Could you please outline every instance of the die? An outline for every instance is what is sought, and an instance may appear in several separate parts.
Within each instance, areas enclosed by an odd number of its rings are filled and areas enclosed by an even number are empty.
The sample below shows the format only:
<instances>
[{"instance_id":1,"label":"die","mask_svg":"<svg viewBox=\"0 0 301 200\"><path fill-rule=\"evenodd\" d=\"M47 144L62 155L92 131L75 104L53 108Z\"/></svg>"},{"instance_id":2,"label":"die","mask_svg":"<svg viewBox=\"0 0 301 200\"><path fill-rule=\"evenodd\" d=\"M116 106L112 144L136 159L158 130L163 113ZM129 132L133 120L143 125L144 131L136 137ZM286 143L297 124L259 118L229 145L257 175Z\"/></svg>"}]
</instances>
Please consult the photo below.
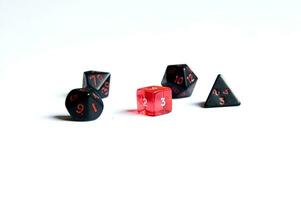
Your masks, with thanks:
<instances>
[{"instance_id":1,"label":"die","mask_svg":"<svg viewBox=\"0 0 301 200\"><path fill-rule=\"evenodd\" d=\"M108 72L90 71L85 71L83 75L83 88L92 88L96 90L97 90L101 97L101 98L105 98L108 97L109 93L110 85L110 80L111 74Z\"/></svg>"},{"instance_id":2,"label":"die","mask_svg":"<svg viewBox=\"0 0 301 200\"><path fill-rule=\"evenodd\" d=\"M104 107L103 102L100 96L94 89L88 88L83 88L79 89L75 89L71 90L67 96L65 101L65 105L69 113L73 120L78 121L89 121L97 119L101 114L103 110Z\"/></svg>"},{"instance_id":3,"label":"die","mask_svg":"<svg viewBox=\"0 0 301 200\"><path fill-rule=\"evenodd\" d=\"M172 110L172 93L171 89L167 87L157 86L151 86L147 87L141 88L137 90L137 109L138 113L141 113L150 116L156 116L166 114L171 112Z\"/></svg>"},{"instance_id":4,"label":"die","mask_svg":"<svg viewBox=\"0 0 301 200\"><path fill-rule=\"evenodd\" d=\"M222 76L222 75L219 74L216 79L214 84L212 88L204 105L205 108L218 107L234 106L238 106L241 104L227 84L224 80Z\"/></svg>"},{"instance_id":5,"label":"die","mask_svg":"<svg viewBox=\"0 0 301 200\"><path fill-rule=\"evenodd\" d=\"M164 76L161 82L162 86L170 87L172 90L172 97L175 98L182 98L191 96L193 92L195 86L198 79L197 77L189 67L188 65L184 64L180 64L178 65L171 65L167 66Z\"/></svg>"}]
</instances>

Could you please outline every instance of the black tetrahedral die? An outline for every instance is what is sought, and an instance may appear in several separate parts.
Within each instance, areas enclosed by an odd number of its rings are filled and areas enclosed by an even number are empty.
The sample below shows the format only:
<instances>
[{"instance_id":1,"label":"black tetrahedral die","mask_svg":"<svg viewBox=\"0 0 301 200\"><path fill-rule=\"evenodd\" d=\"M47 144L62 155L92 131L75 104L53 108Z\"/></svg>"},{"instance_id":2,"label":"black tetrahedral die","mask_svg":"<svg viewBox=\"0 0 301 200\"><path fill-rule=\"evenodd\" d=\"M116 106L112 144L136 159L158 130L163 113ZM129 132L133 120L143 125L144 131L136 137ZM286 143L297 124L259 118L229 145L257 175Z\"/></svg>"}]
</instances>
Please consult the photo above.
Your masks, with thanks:
<instances>
[{"instance_id":1,"label":"black tetrahedral die","mask_svg":"<svg viewBox=\"0 0 301 200\"><path fill-rule=\"evenodd\" d=\"M93 89L89 88L83 88L79 89L75 89L71 90L67 96L65 101L65 105L69 113L73 120L80 121L89 121L97 119L101 114L103 110L104 105L102 100L98 92Z\"/></svg>"},{"instance_id":2,"label":"black tetrahedral die","mask_svg":"<svg viewBox=\"0 0 301 200\"><path fill-rule=\"evenodd\" d=\"M238 106L241 104L239 100L236 97L233 92L229 87L223 78L222 75L218 75L209 94L204 106L205 108L216 107L236 106Z\"/></svg>"},{"instance_id":3,"label":"black tetrahedral die","mask_svg":"<svg viewBox=\"0 0 301 200\"><path fill-rule=\"evenodd\" d=\"M175 98L179 98L188 97L192 95L195 86L198 79L197 77L189 67L189 66L185 64L181 64L179 65L171 65L167 66L163 79L161 83L163 86L170 87L172 90L172 97Z\"/></svg>"},{"instance_id":4,"label":"black tetrahedral die","mask_svg":"<svg viewBox=\"0 0 301 200\"><path fill-rule=\"evenodd\" d=\"M111 74L107 72L91 71L85 71L83 77L83 87L86 88L92 88L96 90L100 94L101 98L105 98L108 97L109 93L110 85L110 80Z\"/></svg>"}]
</instances>

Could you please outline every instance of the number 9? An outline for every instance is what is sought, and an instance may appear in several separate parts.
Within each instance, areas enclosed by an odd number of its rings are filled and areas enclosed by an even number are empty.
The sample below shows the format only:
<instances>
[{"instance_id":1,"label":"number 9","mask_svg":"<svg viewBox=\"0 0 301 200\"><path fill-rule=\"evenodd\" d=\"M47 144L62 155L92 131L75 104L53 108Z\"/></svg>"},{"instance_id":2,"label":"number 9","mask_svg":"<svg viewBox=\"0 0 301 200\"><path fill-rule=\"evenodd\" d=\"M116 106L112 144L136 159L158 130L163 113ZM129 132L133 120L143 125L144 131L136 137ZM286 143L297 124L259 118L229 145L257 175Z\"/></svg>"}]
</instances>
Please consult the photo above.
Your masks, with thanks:
<instances>
[{"instance_id":1,"label":"number 9","mask_svg":"<svg viewBox=\"0 0 301 200\"><path fill-rule=\"evenodd\" d=\"M82 114L84 110L84 105L82 104L78 104L77 106L76 113L78 114Z\"/></svg>"}]
</instances>

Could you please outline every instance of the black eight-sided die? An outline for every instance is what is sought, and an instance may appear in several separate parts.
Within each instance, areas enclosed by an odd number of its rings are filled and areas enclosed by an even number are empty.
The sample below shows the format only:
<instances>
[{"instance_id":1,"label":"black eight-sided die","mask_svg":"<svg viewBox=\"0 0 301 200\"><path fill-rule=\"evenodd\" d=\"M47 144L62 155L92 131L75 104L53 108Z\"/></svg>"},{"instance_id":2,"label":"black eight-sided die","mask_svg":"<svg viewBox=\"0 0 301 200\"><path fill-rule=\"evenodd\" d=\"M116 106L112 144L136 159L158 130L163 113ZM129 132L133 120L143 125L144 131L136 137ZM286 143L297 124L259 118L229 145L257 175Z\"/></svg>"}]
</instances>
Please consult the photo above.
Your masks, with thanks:
<instances>
[{"instance_id":1,"label":"black eight-sided die","mask_svg":"<svg viewBox=\"0 0 301 200\"><path fill-rule=\"evenodd\" d=\"M110 82L111 75L109 72L91 71L85 71L83 75L83 88L90 88L94 89L100 94L101 98L105 98L109 96Z\"/></svg>"}]
</instances>

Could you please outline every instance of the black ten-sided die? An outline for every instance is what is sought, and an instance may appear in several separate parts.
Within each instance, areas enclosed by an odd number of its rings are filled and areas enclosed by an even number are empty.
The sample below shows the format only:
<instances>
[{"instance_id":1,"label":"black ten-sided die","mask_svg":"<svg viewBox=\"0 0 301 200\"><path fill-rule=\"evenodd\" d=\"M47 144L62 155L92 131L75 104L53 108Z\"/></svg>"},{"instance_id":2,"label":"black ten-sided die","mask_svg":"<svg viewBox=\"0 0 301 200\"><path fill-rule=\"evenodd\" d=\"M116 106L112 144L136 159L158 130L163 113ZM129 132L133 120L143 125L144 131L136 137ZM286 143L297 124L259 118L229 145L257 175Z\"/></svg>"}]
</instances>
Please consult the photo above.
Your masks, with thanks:
<instances>
[{"instance_id":1,"label":"black ten-sided die","mask_svg":"<svg viewBox=\"0 0 301 200\"><path fill-rule=\"evenodd\" d=\"M100 94L101 98L103 98L108 97L109 93L110 85L110 80L111 74L107 72L91 71L85 71L83 75L83 87L86 88L92 88L96 90Z\"/></svg>"},{"instance_id":2,"label":"black ten-sided die","mask_svg":"<svg viewBox=\"0 0 301 200\"><path fill-rule=\"evenodd\" d=\"M67 96L65 101L65 105L69 113L73 120L78 121L89 121L97 119L101 114L103 110L104 105L102 100L98 92L93 89L87 88L83 88L79 89L75 89L71 90Z\"/></svg>"},{"instance_id":3,"label":"black ten-sided die","mask_svg":"<svg viewBox=\"0 0 301 200\"><path fill-rule=\"evenodd\" d=\"M172 97L175 98L180 98L187 97L191 96L195 86L198 79L197 77L188 66L189 65L183 64L179 64L181 65L171 65L167 66L162 82L161 81L162 86L170 87L172 90Z\"/></svg>"},{"instance_id":4,"label":"black ten-sided die","mask_svg":"<svg viewBox=\"0 0 301 200\"><path fill-rule=\"evenodd\" d=\"M236 106L240 106L240 102L236 97L232 91L224 80L222 76L223 75L218 75L213 86L207 99L204 106L205 108L216 107Z\"/></svg>"}]
</instances>

